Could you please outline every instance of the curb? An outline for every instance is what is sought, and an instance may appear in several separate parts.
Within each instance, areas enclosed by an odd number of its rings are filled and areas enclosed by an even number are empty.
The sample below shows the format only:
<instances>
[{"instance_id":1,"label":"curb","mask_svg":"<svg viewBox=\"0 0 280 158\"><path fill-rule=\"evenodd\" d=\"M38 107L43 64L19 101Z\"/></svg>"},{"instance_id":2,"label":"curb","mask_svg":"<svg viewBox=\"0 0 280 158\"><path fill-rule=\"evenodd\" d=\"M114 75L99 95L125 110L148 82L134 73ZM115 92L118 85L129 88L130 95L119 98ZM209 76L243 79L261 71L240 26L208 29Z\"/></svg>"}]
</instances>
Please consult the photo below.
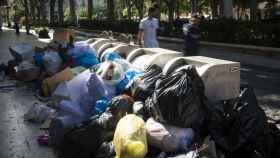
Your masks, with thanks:
<instances>
[{"instance_id":1,"label":"curb","mask_svg":"<svg viewBox=\"0 0 280 158\"><path fill-rule=\"evenodd\" d=\"M243 53L246 54L251 54L264 56L269 57L275 57L280 59L280 48L270 47L259 46L251 45L232 44L230 43L221 43L215 42L201 41L200 44L203 45L208 46L225 47L233 49L239 49L244 50ZM162 41L177 43L182 44L184 43L184 40L182 39L177 38L159 37L158 39ZM258 51L256 52L252 52L253 51ZM252 51L251 52L247 52L250 51Z\"/></svg>"},{"instance_id":2,"label":"curb","mask_svg":"<svg viewBox=\"0 0 280 158\"><path fill-rule=\"evenodd\" d=\"M264 56L265 57L280 59L280 48L273 47L269 47L250 45L235 44L229 43L223 43L215 42L201 41L200 44L205 46L209 46L224 47L232 49L238 49L242 50L242 53L252 55ZM158 40L168 42L182 44L184 43L184 40L180 38L176 38L159 36L158 39ZM97 30L91 30L79 28L71 27L71 29L75 29L77 31L82 33L82 31L95 33L99 33L103 31Z\"/></svg>"}]
</instances>

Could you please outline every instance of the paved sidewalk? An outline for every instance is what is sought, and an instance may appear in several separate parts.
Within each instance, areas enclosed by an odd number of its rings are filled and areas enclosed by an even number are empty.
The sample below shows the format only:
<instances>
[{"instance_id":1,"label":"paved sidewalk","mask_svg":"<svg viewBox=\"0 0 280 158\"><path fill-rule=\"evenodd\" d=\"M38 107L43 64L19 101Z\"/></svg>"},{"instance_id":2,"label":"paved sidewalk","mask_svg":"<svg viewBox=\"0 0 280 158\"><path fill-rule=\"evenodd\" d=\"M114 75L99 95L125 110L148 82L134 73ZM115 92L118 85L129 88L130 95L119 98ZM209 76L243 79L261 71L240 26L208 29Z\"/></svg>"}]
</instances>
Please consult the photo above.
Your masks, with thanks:
<instances>
[{"instance_id":1,"label":"paved sidewalk","mask_svg":"<svg viewBox=\"0 0 280 158\"><path fill-rule=\"evenodd\" d=\"M14 30L3 27L3 32L0 32L0 53L1 57L0 59L0 63L2 62L6 62L10 59L12 59L12 57L9 52L9 47L17 43L25 42L30 43L32 43L37 46L41 46L42 47L46 45L46 43L41 42L36 39L38 38L33 35L25 35L27 34L23 31L25 30L21 30L21 34L18 36L16 35Z\"/></svg>"},{"instance_id":2,"label":"paved sidewalk","mask_svg":"<svg viewBox=\"0 0 280 158\"><path fill-rule=\"evenodd\" d=\"M56 158L56 157L52 148L45 147L39 146L36 140L38 136L44 133L42 130L39 130L39 125L30 123L24 121L23 116L33 104L33 103L37 102L36 98L34 97L34 93L33 89L29 89L28 90L24 83L23 85L13 91L7 92L0 92L0 101L1 105L0 116L0 158ZM12 58L9 52L9 46L15 44L19 42L30 42L34 45L41 46L47 45L41 42L40 42L32 35L27 35L22 32L20 36L16 36L14 30L5 30L4 28L4 32L0 33L0 62L6 62ZM13 81L5 81L4 83L0 81L0 84L11 83L16 83Z\"/></svg>"}]
</instances>

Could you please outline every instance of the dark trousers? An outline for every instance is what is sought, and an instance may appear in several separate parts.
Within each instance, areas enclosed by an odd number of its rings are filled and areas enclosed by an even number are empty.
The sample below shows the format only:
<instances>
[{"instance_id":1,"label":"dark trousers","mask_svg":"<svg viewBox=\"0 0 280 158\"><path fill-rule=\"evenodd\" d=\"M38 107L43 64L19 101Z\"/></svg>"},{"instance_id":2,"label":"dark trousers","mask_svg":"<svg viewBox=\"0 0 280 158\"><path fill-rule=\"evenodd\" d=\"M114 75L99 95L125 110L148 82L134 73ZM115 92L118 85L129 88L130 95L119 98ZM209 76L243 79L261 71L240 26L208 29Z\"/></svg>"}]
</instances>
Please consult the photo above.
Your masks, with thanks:
<instances>
[{"instance_id":1,"label":"dark trousers","mask_svg":"<svg viewBox=\"0 0 280 158\"><path fill-rule=\"evenodd\" d=\"M20 34L20 30L19 25L18 23L15 23L15 27L16 33L18 36Z\"/></svg>"},{"instance_id":2,"label":"dark trousers","mask_svg":"<svg viewBox=\"0 0 280 158\"><path fill-rule=\"evenodd\" d=\"M193 39L192 39L189 37L185 36L184 39L184 56L196 56L198 53L199 44L198 42L200 41Z\"/></svg>"},{"instance_id":3,"label":"dark trousers","mask_svg":"<svg viewBox=\"0 0 280 158\"><path fill-rule=\"evenodd\" d=\"M184 52L184 56L194 56L198 55L198 46L196 45L197 46L193 46L185 45Z\"/></svg>"}]
</instances>

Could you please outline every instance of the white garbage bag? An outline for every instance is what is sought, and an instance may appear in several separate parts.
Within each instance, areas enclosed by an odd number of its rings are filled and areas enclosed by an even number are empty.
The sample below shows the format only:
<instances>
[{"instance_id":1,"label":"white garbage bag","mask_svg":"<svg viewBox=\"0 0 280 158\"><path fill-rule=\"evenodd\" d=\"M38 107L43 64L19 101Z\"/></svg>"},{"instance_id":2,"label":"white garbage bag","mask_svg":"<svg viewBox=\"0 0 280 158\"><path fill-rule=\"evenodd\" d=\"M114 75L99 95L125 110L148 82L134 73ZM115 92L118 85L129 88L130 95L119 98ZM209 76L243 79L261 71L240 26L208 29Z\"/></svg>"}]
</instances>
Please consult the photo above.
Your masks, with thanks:
<instances>
[{"instance_id":1,"label":"white garbage bag","mask_svg":"<svg viewBox=\"0 0 280 158\"><path fill-rule=\"evenodd\" d=\"M159 123L152 118L150 118L146 123L147 135L148 143L152 146L156 147L166 152L172 152L185 151L185 152L189 151L194 139L194 131L190 128L181 128L169 125Z\"/></svg>"},{"instance_id":2,"label":"white garbage bag","mask_svg":"<svg viewBox=\"0 0 280 158\"><path fill-rule=\"evenodd\" d=\"M28 60L32 60L35 53L34 49L32 45L28 43L18 43L18 44L11 46L10 49L11 55L18 61Z\"/></svg>"},{"instance_id":3,"label":"white garbage bag","mask_svg":"<svg viewBox=\"0 0 280 158\"><path fill-rule=\"evenodd\" d=\"M54 51L48 51L46 52L45 53L45 54L43 58L44 62L44 65L46 69L47 73L51 74L49 75L54 75L56 73L60 71L62 64L62 60L58 53Z\"/></svg>"}]
</instances>

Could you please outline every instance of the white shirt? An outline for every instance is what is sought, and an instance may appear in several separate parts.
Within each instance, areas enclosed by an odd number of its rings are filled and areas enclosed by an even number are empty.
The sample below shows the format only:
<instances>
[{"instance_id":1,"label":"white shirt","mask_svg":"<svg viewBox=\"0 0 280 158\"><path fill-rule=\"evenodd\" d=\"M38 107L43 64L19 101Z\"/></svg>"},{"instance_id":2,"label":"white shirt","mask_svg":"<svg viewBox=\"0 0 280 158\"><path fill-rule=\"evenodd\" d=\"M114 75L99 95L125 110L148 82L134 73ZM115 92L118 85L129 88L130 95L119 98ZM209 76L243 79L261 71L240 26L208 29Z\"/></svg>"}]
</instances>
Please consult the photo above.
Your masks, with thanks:
<instances>
[{"instance_id":1,"label":"white shirt","mask_svg":"<svg viewBox=\"0 0 280 158\"><path fill-rule=\"evenodd\" d=\"M157 29L159 28L159 24L158 19L154 18L151 18L147 17L143 19L142 19L139 25L139 29L143 30L144 32L144 47L151 48L160 46L158 45L157 36Z\"/></svg>"}]
</instances>

